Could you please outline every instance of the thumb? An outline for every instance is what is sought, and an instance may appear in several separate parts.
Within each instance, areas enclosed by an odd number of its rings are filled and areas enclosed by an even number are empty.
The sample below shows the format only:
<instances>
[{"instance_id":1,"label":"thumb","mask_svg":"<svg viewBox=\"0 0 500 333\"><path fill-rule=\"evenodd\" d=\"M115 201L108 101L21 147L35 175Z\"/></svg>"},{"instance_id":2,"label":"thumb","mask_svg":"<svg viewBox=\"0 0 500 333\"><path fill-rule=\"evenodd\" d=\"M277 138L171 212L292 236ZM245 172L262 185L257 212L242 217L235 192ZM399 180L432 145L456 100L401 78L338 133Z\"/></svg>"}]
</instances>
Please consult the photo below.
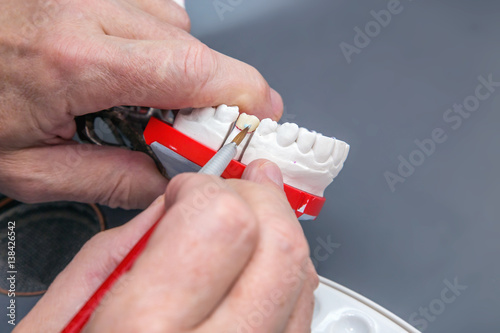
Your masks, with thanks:
<instances>
[{"instance_id":1,"label":"thumb","mask_svg":"<svg viewBox=\"0 0 500 333\"><path fill-rule=\"evenodd\" d=\"M107 35L102 47L117 56L104 58L101 53L90 54L85 61L100 64L94 70L79 79L79 84L70 92L72 103L71 111L75 116L118 105L141 105L165 109L179 109L189 107L203 107L224 104L239 106L241 111L263 118L268 117L278 121L283 111L283 103L279 94L271 88L263 77L254 67L215 51L179 29L179 34L187 34L184 40L173 40L151 41L121 39Z\"/></svg>"},{"instance_id":2,"label":"thumb","mask_svg":"<svg viewBox=\"0 0 500 333\"><path fill-rule=\"evenodd\" d=\"M168 181L160 174L151 158L144 153L129 151L124 149L86 144L65 144L67 145L48 146L25 149L7 154L2 157L2 172L0 181L7 190L5 194L22 201L31 203L64 200L103 204L112 207L121 207L127 209L147 207L157 196L163 193Z\"/></svg>"},{"instance_id":3,"label":"thumb","mask_svg":"<svg viewBox=\"0 0 500 333\"><path fill-rule=\"evenodd\" d=\"M259 160L252 161L246 168L242 176L242 180L243 179L255 182L261 184L266 185L270 185L274 187L277 187L281 190L283 190L283 177L281 171L278 166L274 163L270 161L263 159L257 159Z\"/></svg>"}]
</instances>

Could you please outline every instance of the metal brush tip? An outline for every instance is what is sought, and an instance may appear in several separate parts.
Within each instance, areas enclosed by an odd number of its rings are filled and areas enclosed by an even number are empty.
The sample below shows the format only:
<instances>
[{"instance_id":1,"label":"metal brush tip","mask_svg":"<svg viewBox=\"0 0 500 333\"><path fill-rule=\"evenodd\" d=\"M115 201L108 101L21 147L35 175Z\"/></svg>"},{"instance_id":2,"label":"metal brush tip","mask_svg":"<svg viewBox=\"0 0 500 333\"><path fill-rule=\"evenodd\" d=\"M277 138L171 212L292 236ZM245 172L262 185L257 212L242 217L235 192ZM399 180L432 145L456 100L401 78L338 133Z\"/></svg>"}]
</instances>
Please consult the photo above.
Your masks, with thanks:
<instances>
[{"instance_id":1,"label":"metal brush tip","mask_svg":"<svg viewBox=\"0 0 500 333\"><path fill-rule=\"evenodd\" d=\"M247 125L240 133L236 135L234 139L231 141L237 145L239 145L243 140L248 132L250 128L250 125Z\"/></svg>"}]
</instances>

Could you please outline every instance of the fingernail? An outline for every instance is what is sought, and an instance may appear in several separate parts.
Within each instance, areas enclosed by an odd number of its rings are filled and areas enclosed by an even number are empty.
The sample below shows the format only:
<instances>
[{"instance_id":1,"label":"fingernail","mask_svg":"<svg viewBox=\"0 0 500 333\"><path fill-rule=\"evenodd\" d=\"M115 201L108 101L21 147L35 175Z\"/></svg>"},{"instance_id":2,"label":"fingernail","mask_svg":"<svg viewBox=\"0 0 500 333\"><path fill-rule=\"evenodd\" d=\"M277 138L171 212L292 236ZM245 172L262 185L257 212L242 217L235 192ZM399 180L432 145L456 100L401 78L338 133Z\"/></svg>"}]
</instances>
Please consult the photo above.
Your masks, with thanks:
<instances>
[{"instance_id":1,"label":"fingernail","mask_svg":"<svg viewBox=\"0 0 500 333\"><path fill-rule=\"evenodd\" d=\"M153 203L149 206L152 207L153 207L163 203L164 201L164 194L163 194L159 196L152 202Z\"/></svg>"},{"instance_id":2,"label":"fingernail","mask_svg":"<svg viewBox=\"0 0 500 333\"><path fill-rule=\"evenodd\" d=\"M278 92L271 88L270 89L270 96L273 114L275 115L275 119L273 120L277 120L280 119L283 112L283 102L282 98Z\"/></svg>"},{"instance_id":3,"label":"fingernail","mask_svg":"<svg viewBox=\"0 0 500 333\"><path fill-rule=\"evenodd\" d=\"M259 159L251 162L246 168L241 178L247 180L255 182L261 184L265 184L271 182L275 184L279 187L283 189L283 177L281 171L278 166L274 163L268 160L263 159Z\"/></svg>"},{"instance_id":4,"label":"fingernail","mask_svg":"<svg viewBox=\"0 0 500 333\"><path fill-rule=\"evenodd\" d=\"M283 188L283 177L281 171L277 165L275 163L271 162L265 162L259 168L262 173L270 180L276 184L281 188Z\"/></svg>"}]
</instances>

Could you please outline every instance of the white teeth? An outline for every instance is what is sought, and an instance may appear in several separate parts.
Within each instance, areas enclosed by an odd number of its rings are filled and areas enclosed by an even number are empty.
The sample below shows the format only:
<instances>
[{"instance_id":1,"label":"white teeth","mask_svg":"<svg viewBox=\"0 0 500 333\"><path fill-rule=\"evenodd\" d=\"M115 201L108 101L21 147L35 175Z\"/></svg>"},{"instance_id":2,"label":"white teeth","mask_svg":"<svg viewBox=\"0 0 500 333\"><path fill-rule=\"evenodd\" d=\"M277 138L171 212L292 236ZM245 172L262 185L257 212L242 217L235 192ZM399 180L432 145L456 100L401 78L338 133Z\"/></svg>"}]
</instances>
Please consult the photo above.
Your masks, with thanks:
<instances>
[{"instance_id":1,"label":"white teeth","mask_svg":"<svg viewBox=\"0 0 500 333\"><path fill-rule=\"evenodd\" d=\"M315 195L322 196L326 187L328 186L341 170L349 152L349 145L342 141L327 137L304 128L299 128L296 124L286 123L279 125L274 121L268 118L264 119L259 123L258 118L244 113L240 115L238 107L221 105L216 108L186 109L180 110L175 119L173 126L180 131L212 149L217 150L225 143L231 142L237 134L248 125L255 134L247 135L238 147L236 159L241 159L242 164L248 164L255 159L264 158L275 162L282 170L285 183ZM227 134L233 123L237 123L231 133ZM246 146L245 153L241 153Z\"/></svg>"},{"instance_id":2,"label":"white teeth","mask_svg":"<svg viewBox=\"0 0 500 333\"><path fill-rule=\"evenodd\" d=\"M199 121L206 120L207 120L213 117L215 112L215 109L211 107L206 107L204 108L194 109L191 114L191 119Z\"/></svg>"},{"instance_id":3,"label":"white teeth","mask_svg":"<svg viewBox=\"0 0 500 333\"><path fill-rule=\"evenodd\" d=\"M247 113L241 113L236 122L236 127L238 127L238 129L243 130L245 127L250 126L249 133L255 131L257 127L258 127L260 122L259 120L256 116L250 115L245 114Z\"/></svg>"},{"instance_id":4,"label":"white teeth","mask_svg":"<svg viewBox=\"0 0 500 333\"><path fill-rule=\"evenodd\" d=\"M320 134L317 134L316 140L312 149L313 149L314 154L316 162L322 163L326 162L332 153L335 145L335 140L332 138L327 137Z\"/></svg>"},{"instance_id":5,"label":"white teeth","mask_svg":"<svg viewBox=\"0 0 500 333\"><path fill-rule=\"evenodd\" d=\"M297 138L299 133L299 129L297 124L293 123L285 123L281 125L280 125L276 131L277 133L277 138L276 138L278 145L283 146L281 147L286 147L290 145L295 142Z\"/></svg>"},{"instance_id":6,"label":"white teeth","mask_svg":"<svg viewBox=\"0 0 500 333\"><path fill-rule=\"evenodd\" d=\"M333 162L334 166L337 166L345 160L348 154L349 150L349 145L344 142L339 140L336 140L335 147L333 154Z\"/></svg>"},{"instance_id":7,"label":"white teeth","mask_svg":"<svg viewBox=\"0 0 500 333\"><path fill-rule=\"evenodd\" d=\"M302 153L306 153L310 151L315 142L316 138L316 133L301 127L299 130L298 137L296 141L297 145L299 149Z\"/></svg>"},{"instance_id":8,"label":"white teeth","mask_svg":"<svg viewBox=\"0 0 500 333\"><path fill-rule=\"evenodd\" d=\"M215 109L210 107L198 109L185 109L180 111L175 118L173 127L183 133L195 139L205 145L215 150L219 149L223 143L225 137L230 129L232 123L236 120L237 114L233 117L235 119L229 120L229 113L235 113L231 110L218 110L219 117L214 116ZM227 120L220 120L221 116L225 119Z\"/></svg>"},{"instance_id":9,"label":"white teeth","mask_svg":"<svg viewBox=\"0 0 500 333\"><path fill-rule=\"evenodd\" d=\"M270 119L270 118L266 118L261 121L259 126L256 131L257 134L262 135L266 135L275 132L278 127L278 126L277 122Z\"/></svg>"},{"instance_id":10,"label":"white teeth","mask_svg":"<svg viewBox=\"0 0 500 333\"><path fill-rule=\"evenodd\" d=\"M234 122L238 118L239 112L239 108L236 106L228 106L224 104L218 106L215 112L215 118L223 122L230 122L230 123Z\"/></svg>"}]
</instances>

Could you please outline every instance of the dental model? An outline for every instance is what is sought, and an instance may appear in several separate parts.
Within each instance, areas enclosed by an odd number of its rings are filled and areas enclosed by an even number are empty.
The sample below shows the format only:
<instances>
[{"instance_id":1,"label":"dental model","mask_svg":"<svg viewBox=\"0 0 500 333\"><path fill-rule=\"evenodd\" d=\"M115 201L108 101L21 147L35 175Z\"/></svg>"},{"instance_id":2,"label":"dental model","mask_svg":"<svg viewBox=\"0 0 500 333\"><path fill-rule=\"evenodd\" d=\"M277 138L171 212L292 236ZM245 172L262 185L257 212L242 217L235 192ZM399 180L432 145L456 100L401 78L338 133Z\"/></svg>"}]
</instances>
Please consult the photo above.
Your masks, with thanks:
<instances>
[{"instance_id":1,"label":"dental model","mask_svg":"<svg viewBox=\"0 0 500 333\"><path fill-rule=\"evenodd\" d=\"M236 159L247 165L252 161L260 158L264 158L274 162L281 168L285 183L317 196L323 196L325 190L341 170L349 152L349 145L342 141L299 127L293 123L285 123L280 125L268 118L261 120L259 127L257 118L244 113L239 115L238 108L221 105L216 108L209 107L200 109L181 110L175 119L174 128L211 148L216 150L231 140L248 124L252 125L248 135L239 147ZM236 122L234 129L229 133L234 122Z\"/></svg>"},{"instance_id":2,"label":"dental model","mask_svg":"<svg viewBox=\"0 0 500 333\"><path fill-rule=\"evenodd\" d=\"M214 155L222 146L232 141L234 137L247 127L249 127L247 135L238 147L236 157L229 164L222 175L223 178L241 178L247 164L256 159L264 158L273 161L281 168L284 180L284 190L291 207L299 220L315 220L325 203L324 190L340 172L349 151L349 145L342 141L327 137L290 123L280 125L270 119L263 119L260 123L257 117L239 113L239 108L221 105L216 108L208 107L197 109L183 109L178 112L172 122L151 117L144 132L144 138L170 177L183 172L198 172Z\"/></svg>"}]
</instances>

